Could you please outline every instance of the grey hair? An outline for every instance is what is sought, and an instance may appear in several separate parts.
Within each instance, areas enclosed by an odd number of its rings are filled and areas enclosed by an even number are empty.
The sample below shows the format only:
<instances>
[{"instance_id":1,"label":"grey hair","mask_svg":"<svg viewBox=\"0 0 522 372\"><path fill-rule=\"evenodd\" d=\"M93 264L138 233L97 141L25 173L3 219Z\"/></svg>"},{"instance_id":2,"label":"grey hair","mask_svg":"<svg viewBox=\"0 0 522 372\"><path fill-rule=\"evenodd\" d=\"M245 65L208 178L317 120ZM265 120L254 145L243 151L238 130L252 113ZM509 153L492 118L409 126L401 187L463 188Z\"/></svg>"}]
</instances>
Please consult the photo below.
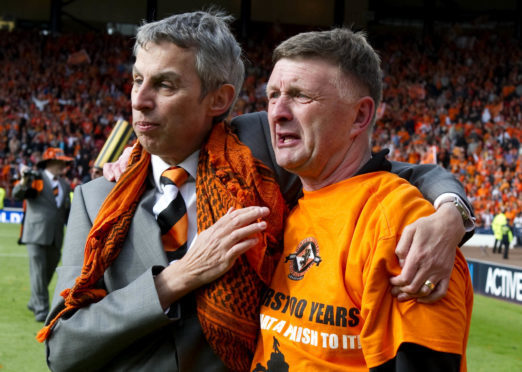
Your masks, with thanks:
<instances>
[{"instance_id":1,"label":"grey hair","mask_svg":"<svg viewBox=\"0 0 522 372\"><path fill-rule=\"evenodd\" d=\"M367 88L377 108L382 98L382 80L383 74L380 65L380 58L376 52L370 45L367 40L364 32L354 32L347 28L338 28L327 31L318 31L301 33L290 38L280 44L273 52L273 64L284 58L312 57L329 61L338 66L345 75L353 77Z\"/></svg>"},{"instance_id":2,"label":"grey hair","mask_svg":"<svg viewBox=\"0 0 522 372\"><path fill-rule=\"evenodd\" d=\"M199 11L189 13L177 14L161 20L144 24L138 28L133 51L135 57L139 48L145 48L148 43L170 42L182 48L193 49L195 53L195 68L201 82L202 89L200 98L202 99L209 93L216 90L223 84L232 84L235 89L234 99L228 111L218 117L213 121L221 121L227 116L238 96L244 80L244 66L241 55L241 47L231 32L229 24L233 21L233 17L217 10Z\"/></svg>"}]
</instances>

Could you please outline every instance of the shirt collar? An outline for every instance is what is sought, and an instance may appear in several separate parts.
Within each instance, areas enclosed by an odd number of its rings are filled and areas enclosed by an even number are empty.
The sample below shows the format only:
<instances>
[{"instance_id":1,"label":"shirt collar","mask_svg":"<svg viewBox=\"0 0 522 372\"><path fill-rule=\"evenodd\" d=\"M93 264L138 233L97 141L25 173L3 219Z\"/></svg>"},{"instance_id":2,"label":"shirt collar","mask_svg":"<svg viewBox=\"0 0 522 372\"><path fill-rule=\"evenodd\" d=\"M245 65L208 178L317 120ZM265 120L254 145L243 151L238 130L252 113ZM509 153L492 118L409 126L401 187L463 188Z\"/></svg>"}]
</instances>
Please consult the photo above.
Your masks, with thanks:
<instances>
[{"instance_id":1,"label":"shirt collar","mask_svg":"<svg viewBox=\"0 0 522 372\"><path fill-rule=\"evenodd\" d=\"M51 181L52 183L57 182L57 177L55 175L46 169L44 171L47 176ZM54 178L56 177L56 179Z\"/></svg>"},{"instance_id":2,"label":"shirt collar","mask_svg":"<svg viewBox=\"0 0 522 372\"><path fill-rule=\"evenodd\" d=\"M160 181L161 174L167 169L172 166L163 161L159 156L155 155L151 155L151 161L152 169L153 173L154 183L157 189L161 191L162 189ZM200 150L193 153L183 161L176 165L185 169L189 175L189 180L195 180L196 178L198 162Z\"/></svg>"},{"instance_id":3,"label":"shirt collar","mask_svg":"<svg viewBox=\"0 0 522 372\"><path fill-rule=\"evenodd\" d=\"M391 164L385 157L389 151L387 148L377 153L372 152L372 156L354 176L373 172L382 171L391 171Z\"/></svg>"}]
</instances>

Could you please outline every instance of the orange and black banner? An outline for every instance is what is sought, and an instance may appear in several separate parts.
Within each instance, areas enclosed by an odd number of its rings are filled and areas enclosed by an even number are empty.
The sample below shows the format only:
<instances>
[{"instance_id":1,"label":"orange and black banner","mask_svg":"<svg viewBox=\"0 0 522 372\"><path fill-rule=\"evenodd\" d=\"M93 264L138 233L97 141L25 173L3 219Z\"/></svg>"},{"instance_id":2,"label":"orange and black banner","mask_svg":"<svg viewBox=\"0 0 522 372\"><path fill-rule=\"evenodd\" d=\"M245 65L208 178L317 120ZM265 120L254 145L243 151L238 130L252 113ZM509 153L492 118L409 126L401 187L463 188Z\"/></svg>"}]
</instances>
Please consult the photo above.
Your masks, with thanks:
<instances>
[{"instance_id":1,"label":"orange and black banner","mask_svg":"<svg viewBox=\"0 0 522 372\"><path fill-rule=\"evenodd\" d=\"M122 120L118 120L116 124L111 132L99 154L94 164L94 167L103 168L103 165L108 162L113 162L117 160L122 153L130 138L133 132L132 126L128 121Z\"/></svg>"}]
</instances>

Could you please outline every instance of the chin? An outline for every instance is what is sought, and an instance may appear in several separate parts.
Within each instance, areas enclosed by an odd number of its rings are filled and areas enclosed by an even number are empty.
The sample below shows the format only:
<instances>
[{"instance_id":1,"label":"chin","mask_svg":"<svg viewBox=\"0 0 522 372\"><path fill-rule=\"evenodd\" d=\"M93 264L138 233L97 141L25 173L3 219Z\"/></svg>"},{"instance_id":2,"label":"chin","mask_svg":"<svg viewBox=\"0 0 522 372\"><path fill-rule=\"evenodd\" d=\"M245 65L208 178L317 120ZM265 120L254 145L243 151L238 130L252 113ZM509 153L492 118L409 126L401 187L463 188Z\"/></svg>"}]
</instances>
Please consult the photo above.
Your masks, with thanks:
<instances>
[{"instance_id":1,"label":"chin","mask_svg":"<svg viewBox=\"0 0 522 372\"><path fill-rule=\"evenodd\" d=\"M149 151L159 147L161 145L160 144L157 139L153 138L153 137L142 134L138 136L138 139L142 146Z\"/></svg>"},{"instance_id":2,"label":"chin","mask_svg":"<svg viewBox=\"0 0 522 372\"><path fill-rule=\"evenodd\" d=\"M289 159L282 159L280 160L276 158L276 161L279 166L289 172L296 173L295 170L297 169L297 165L296 162L288 160Z\"/></svg>"}]
</instances>

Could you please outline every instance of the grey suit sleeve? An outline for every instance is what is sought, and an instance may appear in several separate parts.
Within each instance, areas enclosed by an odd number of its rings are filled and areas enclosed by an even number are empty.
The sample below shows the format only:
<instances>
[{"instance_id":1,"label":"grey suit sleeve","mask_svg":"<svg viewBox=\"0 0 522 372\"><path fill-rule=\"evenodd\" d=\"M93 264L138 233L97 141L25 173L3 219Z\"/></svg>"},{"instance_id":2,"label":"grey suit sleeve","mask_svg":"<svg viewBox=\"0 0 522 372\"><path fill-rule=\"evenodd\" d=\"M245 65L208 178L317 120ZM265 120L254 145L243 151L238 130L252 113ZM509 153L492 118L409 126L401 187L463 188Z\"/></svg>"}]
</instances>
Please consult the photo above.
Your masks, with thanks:
<instances>
[{"instance_id":1,"label":"grey suit sleeve","mask_svg":"<svg viewBox=\"0 0 522 372\"><path fill-rule=\"evenodd\" d=\"M433 204L436 198L443 193L453 193L459 196L474 216L473 208L466 196L465 190L460 182L448 171L439 166L432 164L423 164L419 165L392 161L392 171L408 181L419 189L425 198ZM459 244L460 247L474 235L474 229L471 231L467 231Z\"/></svg>"},{"instance_id":2,"label":"grey suit sleeve","mask_svg":"<svg viewBox=\"0 0 522 372\"><path fill-rule=\"evenodd\" d=\"M13 189L12 194L14 199L18 201L22 201L22 200L30 198L35 198L38 194L38 190L34 189L29 185L23 185L19 182Z\"/></svg>"},{"instance_id":3,"label":"grey suit sleeve","mask_svg":"<svg viewBox=\"0 0 522 372\"><path fill-rule=\"evenodd\" d=\"M47 347L47 360L50 369L54 371L73 371L96 370L121 358L132 360L132 352L124 356L117 356L122 350L129 349L133 343L139 344L136 340L145 339L155 331L171 322L165 315L158 300L151 270L145 270L142 275L131 281L127 286L111 292L99 302L65 315L58 321L46 343ZM87 211L86 201L81 187L77 187L74 194L63 254L63 263L57 270L58 278L50 314L47 323L65 306L60 293L63 289L71 288L80 272L83 262L84 245L94 217L90 217ZM137 349L136 354L145 352ZM154 345L154 339L149 344ZM99 286L104 287L103 281Z\"/></svg>"},{"instance_id":4,"label":"grey suit sleeve","mask_svg":"<svg viewBox=\"0 0 522 372\"><path fill-rule=\"evenodd\" d=\"M462 185L450 172L439 166L432 164L414 164L392 161L392 171L408 181L419 189L425 198L433 204L436 198L443 193L453 193L458 195L466 204L473 214L473 209L466 196L465 190Z\"/></svg>"}]
</instances>

